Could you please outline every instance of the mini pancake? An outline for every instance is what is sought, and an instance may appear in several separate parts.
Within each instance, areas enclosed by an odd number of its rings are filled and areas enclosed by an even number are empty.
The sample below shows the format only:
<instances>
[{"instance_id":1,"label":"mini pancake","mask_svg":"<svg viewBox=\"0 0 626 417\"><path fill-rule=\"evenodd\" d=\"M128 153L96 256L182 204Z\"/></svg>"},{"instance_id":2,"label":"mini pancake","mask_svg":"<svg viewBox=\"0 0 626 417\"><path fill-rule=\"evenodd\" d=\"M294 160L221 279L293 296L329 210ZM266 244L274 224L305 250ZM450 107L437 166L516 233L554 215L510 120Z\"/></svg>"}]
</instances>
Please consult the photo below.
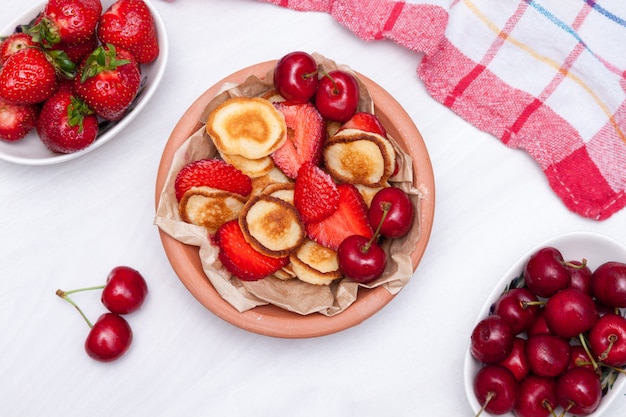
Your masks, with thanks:
<instances>
[{"instance_id":1,"label":"mini pancake","mask_svg":"<svg viewBox=\"0 0 626 417\"><path fill-rule=\"evenodd\" d=\"M382 186L392 174L395 168L395 151L389 140L377 134L354 129L345 129L340 131L328 140L325 144L323 152L326 167L330 174L339 181L354 184L361 184L371 186Z\"/></svg>"},{"instance_id":2,"label":"mini pancake","mask_svg":"<svg viewBox=\"0 0 626 417\"><path fill-rule=\"evenodd\" d=\"M269 155L285 143L287 130L284 117L267 99L256 97L235 97L227 100L212 110L208 116L206 124L206 130L221 154L240 155L249 159L260 159Z\"/></svg>"},{"instance_id":3,"label":"mini pancake","mask_svg":"<svg viewBox=\"0 0 626 417\"><path fill-rule=\"evenodd\" d=\"M224 161L234 166L245 174L252 178L258 178L268 174L274 167L273 159L269 156L257 159L251 159L235 154L226 154L220 152L220 155Z\"/></svg>"},{"instance_id":4,"label":"mini pancake","mask_svg":"<svg viewBox=\"0 0 626 417\"><path fill-rule=\"evenodd\" d=\"M183 221L192 224L206 227L210 233L214 233L223 223L236 218L240 215L246 202L245 198L238 194L220 190L209 187L193 187L186 191L179 203L179 212Z\"/></svg>"},{"instance_id":5,"label":"mini pancake","mask_svg":"<svg viewBox=\"0 0 626 417\"><path fill-rule=\"evenodd\" d=\"M337 257L337 253L333 250L325 247L311 240L307 239L295 252L290 255L290 264L293 271L299 279L305 282L316 285L328 285L337 279L342 277L338 264Z\"/></svg>"},{"instance_id":6,"label":"mini pancake","mask_svg":"<svg viewBox=\"0 0 626 417\"><path fill-rule=\"evenodd\" d=\"M285 257L300 246L305 237L305 229L294 206L287 202L278 198L265 195L257 195L249 200L244 207L239 218L239 223L247 241L260 252L268 256L277 257Z\"/></svg>"}]
</instances>

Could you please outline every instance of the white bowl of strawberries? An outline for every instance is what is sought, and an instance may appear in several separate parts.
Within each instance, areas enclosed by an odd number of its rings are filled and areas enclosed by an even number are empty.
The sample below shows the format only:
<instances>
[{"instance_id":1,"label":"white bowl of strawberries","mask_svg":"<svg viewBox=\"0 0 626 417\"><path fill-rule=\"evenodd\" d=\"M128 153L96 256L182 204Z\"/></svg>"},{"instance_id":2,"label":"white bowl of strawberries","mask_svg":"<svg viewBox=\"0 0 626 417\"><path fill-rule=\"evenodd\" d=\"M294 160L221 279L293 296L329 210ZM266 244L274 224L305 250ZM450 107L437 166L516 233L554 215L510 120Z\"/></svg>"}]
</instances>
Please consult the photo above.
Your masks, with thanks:
<instances>
[{"instance_id":1,"label":"white bowl of strawberries","mask_svg":"<svg viewBox=\"0 0 626 417\"><path fill-rule=\"evenodd\" d=\"M277 61L266 62L242 69L217 83L197 99L176 126L166 146L158 172L156 190L156 221L167 256L180 280L200 302L219 317L246 330L277 337L313 337L336 332L358 324L385 306L410 280L427 246L434 213L434 179L428 154L418 130L401 106L379 86L364 76L321 56L297 51ZM298 77L294 93L289 91L292 76ZM289 76L279 75L286 59ZM309 79L315 78L315 86L307 91Z\"/></svg>"},{"instance_id":2,"label":"white bowl of strawberries","mask_svg":"<svg viewBox=\"0 0 626 417\"><path fill-rule=\"evenodd\" d=\"M475 415L502 415L520 417L531 417L601 415L616 397L623 394L626 376L626 245L604 235L590 232L573 232L558 236L541 243L522 256L500 280L482 308L471 334L465 361L465 383L467 396Z\"/></svg>"},{"instance_id":3,"label":"white bowl of strawberries","mask_svg":"<svg viewBox=\"0 0 626 417\"><path fill-rule=\"evenodd\" d=\"M0 158L14 163L30 165L44 165L60 163L78 157L103 145L113 138L133 120L149 102L162 78L168 55L168 42L163 22L154 6L147 0L91 0L87 2L48 0L26 12L0 33L3 39L0 45L0 134ZM133 39L120 34L128 15L141 16L141 29ZM38 66L40 76L22 77L24 65ZM73 26L66 24L70 17L81 19L82 24ZM97 87L102 80L108 80L108 92ZM123 80L114 83L112 75L120 76Z\"/></svg>"}]
</instances>

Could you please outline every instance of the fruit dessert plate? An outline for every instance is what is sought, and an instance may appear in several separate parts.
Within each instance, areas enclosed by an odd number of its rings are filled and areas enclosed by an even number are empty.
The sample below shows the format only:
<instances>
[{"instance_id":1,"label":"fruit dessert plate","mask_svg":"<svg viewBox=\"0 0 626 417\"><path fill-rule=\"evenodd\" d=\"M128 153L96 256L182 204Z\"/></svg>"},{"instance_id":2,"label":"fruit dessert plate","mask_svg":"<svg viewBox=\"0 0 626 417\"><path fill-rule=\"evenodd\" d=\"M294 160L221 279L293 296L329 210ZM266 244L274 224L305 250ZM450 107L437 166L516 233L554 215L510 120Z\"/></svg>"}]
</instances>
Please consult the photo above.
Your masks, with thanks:
<instances>
[{"instance_id":1,"label":"fruit dessert plate","mask_svg":"<svg viewBox=\"0 0 626 417\"><path fill-rule=\"evenodd\" d=\"M163 76L168 58L169 46L165 26L157 10L150 2L146 0L146 4L154 21L159 49L157 58L140 66L141 71L138 92L121 119L113 121L106 120L98 116L97 121L99 125L95 141L90 140L87 144L68 151L58 152L52 150L45 145L34 128L23 138L14 142L0 140L0 159L19 164L28 165L48 165L60 163L82 156L102 146L114 138L136 118L148 104L155 93ZM18 26L29 24L44 10L49 1L44 1L25 12L0 32L0 37L8 36L14 32ZM116 0L101 0L103 14Z\"/></svg>"},{"instance_id":2,"label":"fruit dessert plate","mask_svg":"<svg viewBox=\"0 0 626 417\"><path fill-rule=\"evenodd\" d=\"M369 283L361 283L349 278L336 279L329 285L311 283L303 280L278 278L274 274L262 279L249 280L236 278L224 265L219 246L220 236L228 233L221 228L216 236L205 228L185 222L181 217L175 182L182 169L199 160L224 157L230 160L231 156L221 151L229 145L219 144L220 150L216 149L213 137L208 135L206 123L224 103L236 102L241 97L271 97L276 94L272 81L277 61L268 61L248 67L228 76L204 92L184 114L174 129L167 143L159 166L156 183L156 214L155 219L166 254L180 280L198 301L219 317L240 328L264 335L289 338L315 337L341 331L362 322L388 304L412 277L425 251L430 235L434 212L434 178L427 150L419 132L406 112L386 91L366 77L317 54L312 55L327 71L340 68L355 75L360 92L359 108L375 114L386 130L396 154L398 169L393 174L393 184L406 191L414 208L414 220L406 236L388 241L385 247L389 261L383 275ZM275 203L277 199L263 197L265 207ZM261 161L257 155L251 155L252 161ZM309 175L321 175L319 169ZM240 153L251 152L249 146Z\"/></svg>"},{"instance_id":3,"label":"fruit dessert plate","mask_svg":"<svg viewBox=\"0 0 626 417\"><path fill-rule=\"evenodd\" d=\"M626 384L626 321L624 317L626 304L626 246L612 238L592 232L571 232L546 240L520 257L499 281L481 309L472 332L465 357L464 376L467 398L476 415L502 415L509 416L552 415L546 404L558 415L578 415L601 416L618 396L623 395ZM488 391L498 392L491 400L487 401Z\"/></svg>"}]
</instances>

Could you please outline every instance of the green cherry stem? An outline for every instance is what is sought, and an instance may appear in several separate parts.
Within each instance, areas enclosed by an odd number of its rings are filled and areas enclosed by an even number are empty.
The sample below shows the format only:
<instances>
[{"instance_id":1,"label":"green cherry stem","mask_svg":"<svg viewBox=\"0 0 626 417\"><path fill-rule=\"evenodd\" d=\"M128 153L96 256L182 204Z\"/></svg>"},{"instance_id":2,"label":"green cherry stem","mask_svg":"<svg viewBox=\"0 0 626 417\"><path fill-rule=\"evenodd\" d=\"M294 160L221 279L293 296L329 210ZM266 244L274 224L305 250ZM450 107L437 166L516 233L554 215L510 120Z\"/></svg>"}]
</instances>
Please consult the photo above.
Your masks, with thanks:
<instances>
[{"instance_id":1,"label":"green cherry stem","mask_svg":"<svg viewBox=\"0 0 626 417\"><path fill-rule=\"evenodd\" d=\"M59 289L56 291L56 295L63 299L72 305L81 315L89 327L92 329L93 325L80 308L69 296L71 294L84 291L103 289L104 285L99 286L89 287L72 290L68 291L64 291Z\"/></svg>"},{"instance_id":2,"label":"green cherry stem","mask_svg":"<svg viewBox=\"0 0 626 417\"><path fill-rule=\"evenodd\" d=\"M391 203L387 202L382 203L383 211L381 219L372 237L368 242L363 248L363 252L367 253L368 252L370 247L375 241L378 238L382 224L387 216L391 208Z\"/></svg>"},{"instance_id":3,"label":"green cherry stem","mask_svg":"<svg viewBox=\"0 0 626 417\"><path fill-rule=\"evenodd\" d=\"M582 334L583 333L579 334L579 339L582 346L586 353L589 358L594 370L597 370L599 366L597 362L594 359L589 347L586 339L584 335Z\"/></svg>"}]
</instances>

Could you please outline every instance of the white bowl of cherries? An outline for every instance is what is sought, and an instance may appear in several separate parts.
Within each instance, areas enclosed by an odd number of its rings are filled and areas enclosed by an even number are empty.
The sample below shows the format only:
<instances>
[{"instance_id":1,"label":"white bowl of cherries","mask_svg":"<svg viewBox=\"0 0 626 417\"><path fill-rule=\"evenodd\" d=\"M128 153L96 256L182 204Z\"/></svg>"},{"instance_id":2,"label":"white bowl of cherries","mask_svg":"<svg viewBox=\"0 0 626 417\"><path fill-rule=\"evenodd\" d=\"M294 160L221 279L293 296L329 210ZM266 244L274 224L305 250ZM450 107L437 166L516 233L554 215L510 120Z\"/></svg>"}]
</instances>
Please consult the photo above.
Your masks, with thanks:
<instances>
[{"instance_id":1,"label":"white bowl of cherries","mask_svg":"<svg viewBox=\"0 0 626 417\"><path fill-rule=\"evenodd\" d=\"M601 415L626 385L626 319L623 314L626 303L626 246L599 233L577 232L562 235L543 242L521 257L503 277L485 303L472 331L465 359L465 381L467 397L476 415L499 415L530 417Z\"/></svg>"}]
</instances>

